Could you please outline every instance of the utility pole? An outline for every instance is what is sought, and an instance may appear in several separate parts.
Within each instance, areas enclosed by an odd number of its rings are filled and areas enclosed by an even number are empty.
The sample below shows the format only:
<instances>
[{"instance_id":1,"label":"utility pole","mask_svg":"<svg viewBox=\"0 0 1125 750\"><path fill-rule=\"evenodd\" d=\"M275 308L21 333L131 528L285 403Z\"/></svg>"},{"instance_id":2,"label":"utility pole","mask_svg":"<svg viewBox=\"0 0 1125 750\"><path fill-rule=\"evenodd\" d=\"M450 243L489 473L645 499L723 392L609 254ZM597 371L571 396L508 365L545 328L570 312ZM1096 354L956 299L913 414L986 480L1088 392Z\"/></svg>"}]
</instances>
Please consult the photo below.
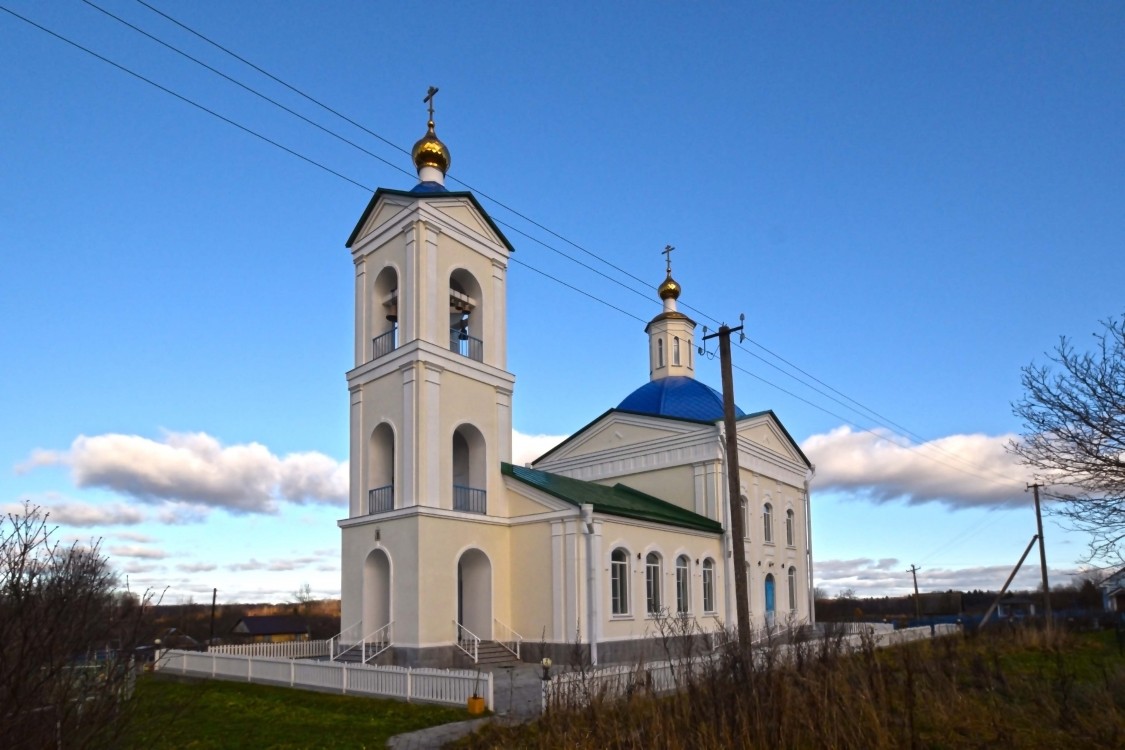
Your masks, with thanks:
<instances>
[{"instance_id":1,"label":"utility pole","mask_svg":"<svg viewBox=\"0 0 1125 750\"><path fill-rule=\"evenodd\" d=\"M1033 490L1041 564L1041 572L1045 609L1046 627L1049 633L1053 626L1050 594L1042 523L1039 492L1040 484L1036 483L1027 486Z\"/></svg>"},{"instance_id":2,"label":"utility pole","mask_svg":"<svg viewBox=\"0 0 1125 750\"><path fill-rule=\"evenodd\" d=\"M730 333L742 331L743 325L731 328L723 324L715 334L704 335L703 340L719 337L724 413L724 422L728 483L728 510L732 539L736 608L739 644L744 654L751 647L751 631L747 582L743 519L741 511L739 461L735 417L735 405L730 342Z\"/></svg>"},{"instance_id":3,"label":"utility pole","mask_svg":"<svg viewBox=\"0 0 1125 750\"><path fill-rule=\"evenodd\" d=\"M217 588L213 588L213 595L211 608L210 627L210 633L208 643L209 648L214 645L214 631L216 608Z\"/></svg>"},{"instance_id":4,"label":"utility pole","mask_svg":"<svg viewBox=\"0 0 1125 750\"><path fill-rule=\"evenodd\" d=\"M921 569L913 564L909 570L912 574L913 578L915 606L917 620L921 620L920 607L920 600L916 572Z\"/></svg>"}]
</instances>

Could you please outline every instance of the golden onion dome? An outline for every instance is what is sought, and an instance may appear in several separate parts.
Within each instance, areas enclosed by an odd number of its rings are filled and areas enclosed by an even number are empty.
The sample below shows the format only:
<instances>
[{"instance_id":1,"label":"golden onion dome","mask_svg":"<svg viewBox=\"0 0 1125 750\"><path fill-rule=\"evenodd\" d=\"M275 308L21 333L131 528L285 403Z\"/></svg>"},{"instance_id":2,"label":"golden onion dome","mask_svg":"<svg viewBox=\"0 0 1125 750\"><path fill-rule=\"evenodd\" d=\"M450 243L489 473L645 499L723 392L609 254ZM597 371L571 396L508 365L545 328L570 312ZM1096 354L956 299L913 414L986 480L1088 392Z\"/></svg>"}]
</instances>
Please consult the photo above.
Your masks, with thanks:
<instances>
[{"instance_id":1,"label":"golden onion dome","mask_svg":"<svg viewBox=\"0 0 1125 750\"><path fill-rule=\"evenodd\" d=\"M670 272L664 281L657 289L659 296L662 300L673 299L678 299L682 290L680 284L673 279Z\"/></svg>"},{"instance_id":2,"label":"golden onion dome","mask_svg":"<svg viewBox=\"0 0 1125 750\"><path fill-rule=\"evenodd\" d=\"M443 142L436 136L433 119L428 122L428 133L414 144L412 151L412 158L418 171L425 167L432 167L441 171L443 175L447 172L451 161L449 150Z\"/></svg>"}]
</instances>

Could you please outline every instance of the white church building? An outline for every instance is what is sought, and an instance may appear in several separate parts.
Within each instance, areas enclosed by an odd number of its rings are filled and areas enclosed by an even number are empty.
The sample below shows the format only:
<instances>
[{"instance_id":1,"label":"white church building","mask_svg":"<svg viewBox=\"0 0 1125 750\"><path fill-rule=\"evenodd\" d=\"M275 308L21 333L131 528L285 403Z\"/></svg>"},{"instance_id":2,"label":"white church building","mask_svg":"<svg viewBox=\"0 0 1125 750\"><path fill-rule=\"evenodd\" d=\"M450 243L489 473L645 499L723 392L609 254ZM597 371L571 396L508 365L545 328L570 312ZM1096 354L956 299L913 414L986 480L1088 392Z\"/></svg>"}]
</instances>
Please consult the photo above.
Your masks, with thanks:
<instances>
[{"instance_id":1,"label":"white church building","mask_svg":"<svg viewBox=\"0 0 1125 750\"><path fill-rule=\"evenodd\" d=\"M410 190L377 189L347 242L355 267L355 368L346 374L350 398L350 494L348 517L337 522L342 532L342 640L383 663L448 666L504 647L527 660L565 660L578 649L597 664L630 659L652 647L661 619L676 618L704 634L736 625L732 545L745 546L753 628L788 627L811 619L810 463L771 410L737 414L738 456L725 456L722 395L694 378L694 322L676 308L681 289L669 273L657 290L665 308L646 327L650 380L527 467L511 464L513 374L507 370L506 288L511 245L472 194L444 187L450 152L435 134L431 113L428 132L412 150L420 181ZM725 461L738 460L746 539L730 538Z\"/></svg>"}]
</instances>

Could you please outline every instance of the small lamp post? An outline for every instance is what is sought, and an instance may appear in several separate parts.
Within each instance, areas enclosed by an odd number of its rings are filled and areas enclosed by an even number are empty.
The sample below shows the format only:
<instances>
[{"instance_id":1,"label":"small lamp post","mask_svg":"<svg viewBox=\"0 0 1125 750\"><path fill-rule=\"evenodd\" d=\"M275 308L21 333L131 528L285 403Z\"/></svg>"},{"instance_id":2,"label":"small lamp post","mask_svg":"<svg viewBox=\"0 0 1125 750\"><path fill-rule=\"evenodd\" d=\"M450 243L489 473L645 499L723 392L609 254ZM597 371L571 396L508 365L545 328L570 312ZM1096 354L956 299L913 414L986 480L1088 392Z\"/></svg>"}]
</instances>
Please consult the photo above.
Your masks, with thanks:
<instances>
[{"instance_id":1,"label":"small lamp post","mask_svg":"<svg viewBox=\"0 0 1125 750\"><path fill-rule=\"evenodd\" d=\"M541 693L542 701L542 713L546 714L548 706L548 690L550 678L550 669L553 661L548 657L543 657L540 662L542 670L542 689Z\"/></svg>"}]
</instances>

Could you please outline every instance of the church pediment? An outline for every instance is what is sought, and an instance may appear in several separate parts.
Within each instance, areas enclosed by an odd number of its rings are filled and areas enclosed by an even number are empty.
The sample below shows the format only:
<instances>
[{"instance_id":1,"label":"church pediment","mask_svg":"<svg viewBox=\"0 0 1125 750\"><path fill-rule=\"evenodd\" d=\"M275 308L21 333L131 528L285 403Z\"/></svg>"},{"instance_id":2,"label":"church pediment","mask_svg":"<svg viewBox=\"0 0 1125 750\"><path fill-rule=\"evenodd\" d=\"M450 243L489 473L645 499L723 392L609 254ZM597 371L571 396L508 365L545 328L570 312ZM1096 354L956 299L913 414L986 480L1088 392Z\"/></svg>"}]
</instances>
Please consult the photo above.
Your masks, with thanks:
<instances>
[{"instance_id":1,"label":"church pediment","mask_svg":"<svg viewBox=\"0 0 1125 750\"><path fill-rule=\"evenodd\" d=\"M714 430L711 426L675 420L625 413L612 410L582 429L562 444L536 461L535 466L545 466L579 457L618 452L632 446L653 444L697 434L701 430Z\"/></svg>"},{"instance_id":2,"label":"church pediment","mask_svg":"<svg viewBox=\"0 0 1125 750\"><path fill-rule=\"evenodd\" d=\"M740 440L747 440L755 445L788 461L805 466L810 465L803 453L771 411L739 420L737 431Z\"/></svg>"},{"instance_id":3,"label":"church pediment","mask_svg":"<svg viewBox=\"0 0 1125 750\"><path fill-rule=\"evenodd\" d=\"M410 202L402 197L383 195L376 193L360 220L347 244L350 247L359 242L398 216L402 214L409 208Z\"/></svg>"},{"instance_id":4,"label":"church pediment","mask_svg":"<svg viewBox=\"0 0 1125 750\"><path fill-rule=\"evenodd\" d=\"M454 203L432 203L431 208L448 219L465 227L474 235L485 237L497 244L502 244L502 241L480 214L466 201Z\"/></svg>"}]
</instances>

